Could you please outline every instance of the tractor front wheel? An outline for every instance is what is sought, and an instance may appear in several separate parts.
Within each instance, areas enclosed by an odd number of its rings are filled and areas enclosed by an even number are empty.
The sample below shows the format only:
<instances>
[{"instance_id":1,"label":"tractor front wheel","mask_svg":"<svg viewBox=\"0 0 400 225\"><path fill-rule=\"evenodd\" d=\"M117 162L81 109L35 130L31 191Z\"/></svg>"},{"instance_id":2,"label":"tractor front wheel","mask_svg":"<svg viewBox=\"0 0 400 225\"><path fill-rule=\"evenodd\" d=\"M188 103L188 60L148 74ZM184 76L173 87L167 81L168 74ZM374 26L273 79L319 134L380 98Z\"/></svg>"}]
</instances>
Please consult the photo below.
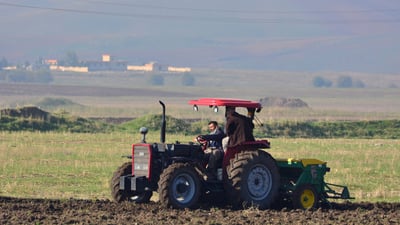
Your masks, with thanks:
<instances>
[{"instance_id":1,"label":"tractor front wheel","mask_svg":"<svg viewBox=\"0 0 400 225\"><path fill-rule=\"evenodd\" d=\"M268 153L259 150L255 151L241 152L236 154L235 158L231 159L230 163L227 167L227 176L225 179L225 190L226 188L228 198L234 207L256 207L262 209L269 208L276 198L278 194L280 179L279 171L275 161Z\"/></svg>"},{"instance_id":2,"label":"tractor front wheel","mask_svg":"<svg viewBox=\"0 0 400 225\"><path fill-rule=\"evenodd\" d=\"M139 192L128 190L121 190L119 189L120 185L120 177L130 175L132 172L132 162L126 162L115 171L112 178L110 186L111 186L111 194L114 200L114 201L118 202L127 201L132 201L138 203L145 203L149 202L151 197L152 197L152 192L150 191Z\"/></svg>"},{"instance_id":3,"label":"tractor front wheel","mask_svg":"<svg viewBox=\"0 0 400 225\"><path fill-rule=\"evenodd\" d=\"M201 187L200 178L198 174L192 165L188 163L174 163L165 169L160 176L158 184L159 202L165 207L171 207L179 209L186 208L193 208L197 205L199 198L201 194Z\"/></svg>"},{"instance_id":4,"label":"tractor front wheel","mask_svg":"<svg viewBox=\"0 0 400 225\"><path fill-rule=\"evenodd\" d=\"M307 184L306 185L302 185L297 188L296 189L293 193L293 198L292 196L293 205L295 208L304 209L316 208L318 204L319 199L318 198L318 194L314 186Z\"/></svg>"}]
</instances>

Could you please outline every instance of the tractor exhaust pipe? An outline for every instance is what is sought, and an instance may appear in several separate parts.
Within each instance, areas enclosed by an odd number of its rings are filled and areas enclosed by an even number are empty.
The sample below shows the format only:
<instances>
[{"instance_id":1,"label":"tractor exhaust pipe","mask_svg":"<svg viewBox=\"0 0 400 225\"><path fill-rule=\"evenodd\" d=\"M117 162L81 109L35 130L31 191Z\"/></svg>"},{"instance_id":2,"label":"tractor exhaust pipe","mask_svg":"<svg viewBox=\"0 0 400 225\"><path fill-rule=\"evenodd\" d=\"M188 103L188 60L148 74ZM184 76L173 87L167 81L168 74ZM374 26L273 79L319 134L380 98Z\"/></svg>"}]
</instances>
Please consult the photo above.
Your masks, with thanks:
<instances>
[{"instance_id":1,"label":"tractor exhaust pipe","mask_svg":"<svg viewBox=\"0 0 400 225\"><path fill-rule=\"evenodd\" d=\"M161 105L163 109L162 116L162 123L161 128L160 141L161 143L165 143L166 127L165 105L161 100L159 102Z\"/></svg>"}]
</instances>

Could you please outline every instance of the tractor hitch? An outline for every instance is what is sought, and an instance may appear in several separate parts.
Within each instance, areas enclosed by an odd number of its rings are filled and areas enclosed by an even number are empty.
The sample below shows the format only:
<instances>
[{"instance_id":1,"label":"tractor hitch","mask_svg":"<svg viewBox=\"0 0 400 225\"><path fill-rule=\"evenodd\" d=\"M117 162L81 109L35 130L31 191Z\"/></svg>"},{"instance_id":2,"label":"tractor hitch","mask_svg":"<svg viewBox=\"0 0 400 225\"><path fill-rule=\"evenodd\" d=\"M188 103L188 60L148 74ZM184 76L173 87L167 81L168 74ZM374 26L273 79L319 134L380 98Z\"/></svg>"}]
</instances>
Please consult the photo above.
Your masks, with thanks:
<instances>
[{"instance_id":1,"label":"tractor hitch","mask_svg":"<svg viewBox=\"0 0 400 225\"><path fill-rule=\"evenodd\" d=\"M325 183L325 194L326 194L325 198L338 199L355 199L355 198L350 196L350 193L347 186L340 185L328 183Z\"/></svg>"}]
</instances>

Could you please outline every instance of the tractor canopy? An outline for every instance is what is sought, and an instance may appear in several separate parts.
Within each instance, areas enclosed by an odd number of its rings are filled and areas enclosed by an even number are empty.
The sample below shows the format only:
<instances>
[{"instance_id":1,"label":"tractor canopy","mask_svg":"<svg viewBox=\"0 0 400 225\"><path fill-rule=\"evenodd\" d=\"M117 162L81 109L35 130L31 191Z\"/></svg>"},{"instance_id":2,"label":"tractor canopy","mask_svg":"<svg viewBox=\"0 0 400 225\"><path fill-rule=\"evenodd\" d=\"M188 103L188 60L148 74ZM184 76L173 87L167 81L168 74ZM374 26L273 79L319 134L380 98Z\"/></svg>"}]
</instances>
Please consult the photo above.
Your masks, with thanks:
<instances>
[{"instance_id":1,"label":"tractor canopy","mask_svg":"<svg viewBox=\"0 0 400 225\"><path fill-rule=\"evenodd\" d=\"M214 111L218 111L218 106L232 107L237 108L235 107L240 107L247 108L248 111L254 113L254 111L259 112L261 111L262 107L260 103L255 101L246 100L238 99L218 98L199 98L201 99L194 100L190 100L188 104L193 105L193 106L196 111L198 110L198 106L202 105L205 106L209 106L209 107L214 109Z\"/></svg>"},{"instance_id":2,"label":"tractor canopy","mask_svg":"<svg viewBox=\"0 0 400 225\"><path fill-rule=\"evenodd\" d=\"M261 104L258 102L248 100L234 99L214 98L201 98L196 100L191 100L190 99L189 104L194 105L206 105L211 107L218 106L224 106L239 107L252 108L261 109Z\"/></svg>"}]
</instances>

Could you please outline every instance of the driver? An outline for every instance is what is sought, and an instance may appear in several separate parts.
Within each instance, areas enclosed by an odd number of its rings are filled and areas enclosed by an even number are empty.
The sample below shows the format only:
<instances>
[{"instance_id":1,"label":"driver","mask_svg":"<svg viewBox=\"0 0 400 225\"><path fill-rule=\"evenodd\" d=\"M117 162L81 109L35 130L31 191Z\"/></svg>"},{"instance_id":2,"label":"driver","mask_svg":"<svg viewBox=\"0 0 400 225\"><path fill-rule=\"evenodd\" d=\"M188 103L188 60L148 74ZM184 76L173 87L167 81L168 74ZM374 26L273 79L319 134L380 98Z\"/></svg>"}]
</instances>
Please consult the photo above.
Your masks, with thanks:
<instances>
[{"instance_id":1,"label":"driver","mask_svg":"<svg viewBox=\"0 0 400 225\"><path fill-rule=\"evenodd\" d=\"M208 143L208 147L205 151L205 156L208 161L207 171L209 176L211 179L216 177L217 171L218 162L223 158L224 152L222 148L222 140L225 136L225 134L216 121L210 121L208 124L209 134L207 135L200 135L196 138L198 142L207 141Z\"/></svg>"}]
</instances>

